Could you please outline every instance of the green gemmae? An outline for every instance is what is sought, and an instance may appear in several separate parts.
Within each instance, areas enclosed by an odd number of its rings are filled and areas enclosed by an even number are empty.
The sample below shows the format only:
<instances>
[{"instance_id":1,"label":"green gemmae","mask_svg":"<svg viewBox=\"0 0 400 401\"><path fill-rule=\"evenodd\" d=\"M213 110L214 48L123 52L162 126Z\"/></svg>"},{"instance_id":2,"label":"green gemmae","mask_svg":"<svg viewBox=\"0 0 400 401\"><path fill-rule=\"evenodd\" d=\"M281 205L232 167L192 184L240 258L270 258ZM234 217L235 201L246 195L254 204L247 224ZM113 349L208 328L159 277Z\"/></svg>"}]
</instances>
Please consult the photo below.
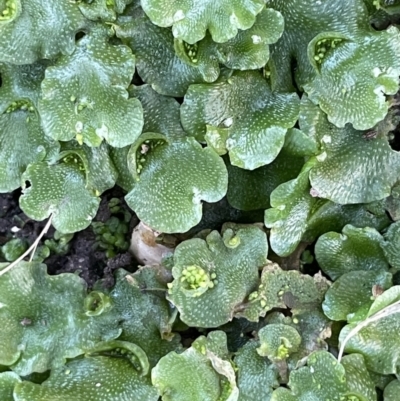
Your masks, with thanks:
<instances>
[{"instance_id":1,"label":"green gemmae","mask_svg":"<svg viewBox=\"0 0 400 401\"><path fill-rule=\"evenodd\" d=\"M216 279L216 274L214 273L209 274L202 268L198 266L192 265L183 269L182 274L181 281L184 287L188 290L195 290L196 296L199 296L209 288L213 288L215 284L218 283Z\"/></svg>"}]
</instances>

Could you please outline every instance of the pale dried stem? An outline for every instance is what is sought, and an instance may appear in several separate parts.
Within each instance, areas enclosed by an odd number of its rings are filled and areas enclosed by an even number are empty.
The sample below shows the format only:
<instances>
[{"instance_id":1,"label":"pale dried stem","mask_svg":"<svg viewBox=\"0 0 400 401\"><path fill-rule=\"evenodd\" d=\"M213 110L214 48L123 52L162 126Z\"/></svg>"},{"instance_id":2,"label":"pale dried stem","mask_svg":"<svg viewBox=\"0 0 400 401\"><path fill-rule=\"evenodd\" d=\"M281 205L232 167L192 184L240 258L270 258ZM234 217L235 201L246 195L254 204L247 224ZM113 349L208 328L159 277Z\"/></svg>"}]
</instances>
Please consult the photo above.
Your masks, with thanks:
<instances>
[{"instance_id":1,"label":"pale dried stem","mask_svg":"<svg viewBox=\"0 0 400 401\"><path fill-rule=\"evenodd\" d=\"M360 331L371 323L396 313L400 313L400 300L384 308L360 323L351 330L347 335L343 341L340 348L338 358L338 362L340 363L342 356L343 358L344 349L348 341L355 335Z\"/></svg>"},{"instance_id":2,"label":"pale dried stem","mask_svg":"<svg viewBox=\"0 0 400 401\"><path fill-rule=\"evenodd\" d=\"M1 276L5 274L9 271L27 256L32 252L32 254L29 261L31 261L33 257L35 251L42 237L46 234L49 229L50 228L53 217L53 215L51 214L48 221L43 229L37 238L29 248L27 251L22 254L19 258L14 261L8 266L2 270L0 272L0 276Z\"/></svg>"}]
</instances>

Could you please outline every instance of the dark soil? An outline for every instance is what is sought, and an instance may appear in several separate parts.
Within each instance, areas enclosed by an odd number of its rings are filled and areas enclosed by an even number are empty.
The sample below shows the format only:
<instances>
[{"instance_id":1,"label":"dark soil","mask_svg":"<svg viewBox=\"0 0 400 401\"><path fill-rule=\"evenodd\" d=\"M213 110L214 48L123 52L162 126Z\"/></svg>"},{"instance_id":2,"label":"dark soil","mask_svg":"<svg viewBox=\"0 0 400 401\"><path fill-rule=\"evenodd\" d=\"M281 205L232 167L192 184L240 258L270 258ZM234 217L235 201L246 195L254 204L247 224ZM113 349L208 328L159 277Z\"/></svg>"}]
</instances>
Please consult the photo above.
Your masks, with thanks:
<instances>
[{"instance_id":1,"label":"dark soil","mask_svg":"<svg viewBox=\"0 0 400 401\"><path fill-rule=\"evenodd\" d=\"M400 151L400 126L397 126L395 130L392 132L393 136L393 139L389 142L393 150Z\"/></svg>"},{"instance_id":2,"label":"dark soil","mask_svg":"<svg viewBox=\"0 0 400 401\"><path fill-rule=\"evenodd\" d=\"M89 288L93 288L94 284L100 279L105 279L105 285L111 287L114 283L113 271L121 267L132 272L137 269L138 263L129 252L120 252L114 257L108 258L103 250L97 246L96 236L91 225L85 230L75 233L72 240L68 244L68 249L62 254L52 253L44 262L47 266L49 274L55 275L67 272L72 273L77 272L86 282ZM17 190L12 193L0 194L0 247L13 238L25 239L31 245L41 232L47 221L37 222L27 217L18 206L18 200L21 194L21 190ZM219 202L213 204L203 203L203 220L186 235L191 236L204 228L219 229L225 221L247 223L262 221L262 211L248 212L242 212L232 208L225 198ZM130 241L130 234L139 221L135 214L126 204L123 190L116 186L103 194L100 206L94 222L106 222L112 215L108 205L111 198L118 198L123 211L128 211L132 216L126 240ZM52 226L42 239L41 245L48 239L53 239L55 230ZM183 235L179 240L183 240L187 237ZM0 262L5 262L1 257L0 253Z\"/></svg>"},{"instance_id":3,"label":"dark soil","mask_svg":"<svg viewBox=\"0 0 400 401\"><path fill-rule=\"evenodd\" d=\"M96 247L96 238L91 226L75 234L69 245L67 254L51 254L44 262L48 267L48 273L54 275L66 272L77 272L87 283L90 289L98 279L105 279L107 286L112 286L114 282L113 271L119 267L133 272L137 267L137 263L129 252L118 254L114 258L107 259L105 252ZM0 194L0 247L13 238L25 238L31 245L38 236L47 222L38 222L30 219L22 212L18 205L18 199L21 191L17 190L10 194ZM120 198L121 206L132 213L129 233L139 221L125 203L123 191L117 186L103 194L99 210L94 221L106 222L112 215L107 204L111 198ZM53 238L55 229L51 227L49 231L44 237L42 241Z\"/></svg>"}]
</instances>

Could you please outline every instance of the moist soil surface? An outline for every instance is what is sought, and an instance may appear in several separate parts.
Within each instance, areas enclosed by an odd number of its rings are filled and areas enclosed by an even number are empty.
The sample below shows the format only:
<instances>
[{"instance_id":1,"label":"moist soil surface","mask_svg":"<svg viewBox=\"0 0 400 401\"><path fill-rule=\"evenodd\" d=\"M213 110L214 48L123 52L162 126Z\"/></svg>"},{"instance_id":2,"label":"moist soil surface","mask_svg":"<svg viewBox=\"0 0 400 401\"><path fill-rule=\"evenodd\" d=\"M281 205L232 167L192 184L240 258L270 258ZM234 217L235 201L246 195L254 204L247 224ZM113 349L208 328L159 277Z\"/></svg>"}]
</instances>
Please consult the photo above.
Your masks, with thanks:
<instances>
[{"instance_id":1,"label":"moist soil surface","mask_svg":"<svg viewBox=\"0 0 400 401\"><path fill-rule=\"evenodd\" d=\"M49 274L54 275L67 272L72 273L77 272L87 283L88 287L92 288L96 281L100 279L105 279L108 286L112 286L114 282L113 271L118 268L123 268L129 271L135 271L138 264L129 252L120 253L111 258L107 258L105 252L97 246L96 236L91 225L86 229L76 233L68 244L67 252L63 254L51 253L49 257L42 262L47 265ZM24 238L29 244L33 243L43 229L47 221L37 222L27 217L18 206L18 200L21 193L19 189L12 193L0 194L0 247L13 238ZM133 228L138 222L137 218L125 203L123 191L117 186L102 195L100 207L94 221L105 223L112 215L108 205L111 198L119 198L121 208L130 212L132 216L127 237L128 242ZM42 239L41 244L47 239L53 239L55 230L52 226ZM6 261L0 259L0 263Z\"/></svg>"}]
</instances>

